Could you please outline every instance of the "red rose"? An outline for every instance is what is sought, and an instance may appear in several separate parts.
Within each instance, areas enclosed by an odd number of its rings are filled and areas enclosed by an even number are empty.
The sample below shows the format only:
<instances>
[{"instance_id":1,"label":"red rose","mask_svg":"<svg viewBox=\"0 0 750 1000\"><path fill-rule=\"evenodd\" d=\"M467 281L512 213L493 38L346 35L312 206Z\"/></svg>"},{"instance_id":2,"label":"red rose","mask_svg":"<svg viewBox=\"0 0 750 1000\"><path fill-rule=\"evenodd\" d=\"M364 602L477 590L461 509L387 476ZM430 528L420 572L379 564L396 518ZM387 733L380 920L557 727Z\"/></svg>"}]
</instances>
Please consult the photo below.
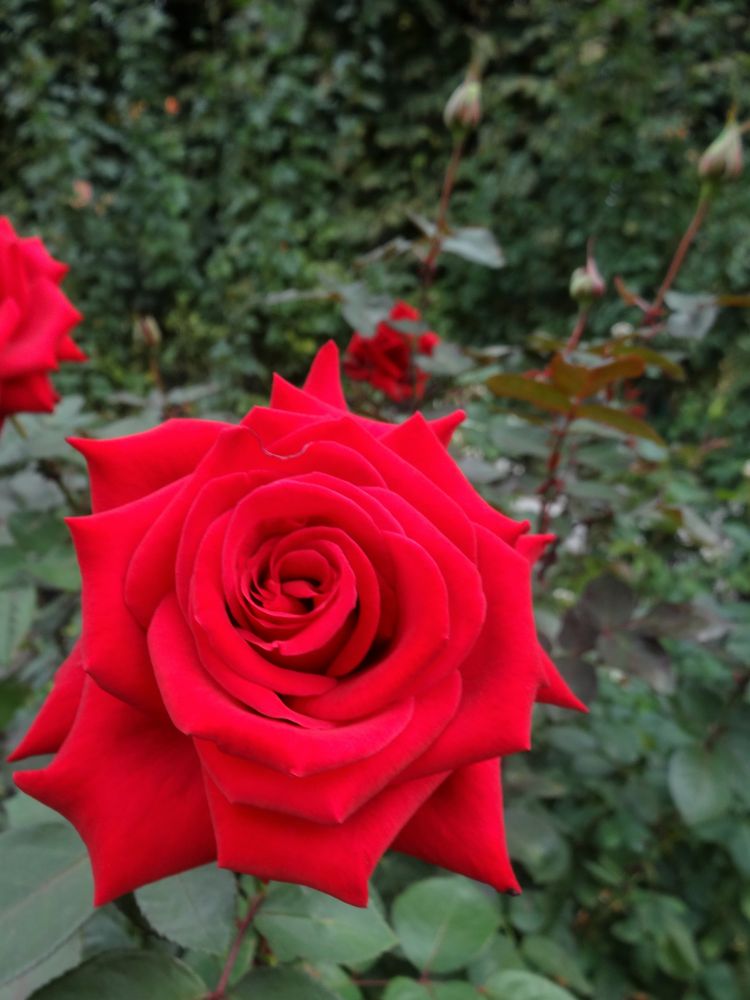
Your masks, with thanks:
<instances>
[{"instance_id":1,"label":"red rose","mask_svg":"<svg viewBox=\"0 0 750 1000\"><path fill-rule=\"evenodd\" d=\"M416 335L404 333L393 327L386 321L381 321L377 326L374 336L366 338L355 332L346 350L343 365L345 373L354 380L366 381L382 391L395 402L403 402L409 399L423 397L428 375L415 364L414 355L430 356L440 339L433 331ZM389 313L389 320L417 322L422 318L417 309L403 302L397 302Z\"/></svg>"},{"instance_id":2,"label":"red rose","mask_svg":"<svg viewBox=\"0 0 750 1000\"><path fill-rule=\"evenodd\" d=\"M303 391L276 377L270 408L255 407L239 426L191 419L172 420L151 431L110 441L74 441L89 463L94 514L70 520L83 577L83 633L58 674L53 689L14 757L56 753L49 767L16 773L17 786L65 815L78 829L91 852L98 904L145 883L218 857L219 865L259 876L310 885L351 902L365 904L370 872L389 846L506 889L517 887L504 846L498 759L528 746L533 701L578 706L536 640L530 589L530 564L547 541L484 503L443 447L460 413L431 426L418 413L399 427L350 416L341 391L337 350L331 342L318 353Z\"/></svg>"},{"instance_id":3,"label":"red rose","mask_svg":"<svg viewBox=\"0 0 750 1000\"><path fill-rule=\"evenodd\" d=\"M50 381L48 373L57 369L60 361L83 361L85 357L68 333L82 318L59 287L68 269L66 265L52 258L38 237L19 238L7 217L0 219L0 428L5 417L16 412L51 412L59 398Z\"/></svg>"}]
</instances>

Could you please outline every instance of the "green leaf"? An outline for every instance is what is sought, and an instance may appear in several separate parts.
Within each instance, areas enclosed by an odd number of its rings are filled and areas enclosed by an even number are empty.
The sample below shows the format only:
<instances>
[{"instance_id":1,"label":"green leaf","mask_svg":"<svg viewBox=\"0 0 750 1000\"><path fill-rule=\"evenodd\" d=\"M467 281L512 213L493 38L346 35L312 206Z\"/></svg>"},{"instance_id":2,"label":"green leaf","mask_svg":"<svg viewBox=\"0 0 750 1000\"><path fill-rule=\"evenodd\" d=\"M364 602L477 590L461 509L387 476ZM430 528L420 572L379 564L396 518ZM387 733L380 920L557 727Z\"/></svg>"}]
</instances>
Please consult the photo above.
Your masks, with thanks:
<instances>
[{"instance_id":1,"label":"green leaf","mask_svg":"<svg viewBox=\"0 0 750 1000\"><path fill-rule=\"evenodd\" d=\"M668 784L673 801L685 822L691 826L717 818L727 812L731 799L728 769L725 762L712 752L700 746L690 746L676 750L669 761L668 774Z\"/></svg>"},{"instance_id":2,"label":"green leaf","mask_svg":"<svg viewBox=\"0 0 750 1000\"><path fill-rule=\"evenodd\" d=\"M733 829L729 837L728 846L732 859L738 871L746 877L750 877L750 821L745 820L736 824Z\"/></svg>"},{"instance_id":3,"label":"green leaf","mask_svg":"<svg viewBox=\"0 0 750 1000\"><path fill-rule=\"evenodd\" d=\"M497 902L471 881L460 877L435 877L415 883L396 898L393 908L393 921L401 945L408 958L418 969L435 973L447 973L466 966L485 945L499 925L500 917Z\"/></svg>"},{"instance_id":4,"label":"green leaf","mask_svg":"<svg viewBox=\"0 0 750 1000\"><path fill-rule=\"evenodd\" d=\"M489 979L485 987L484 994L488 1000L575 1000L574 995L550 981L532 973L519 970L508 970L496 974Z\"/></svg>"},{"instance_id":5,"label":"green leaf","mask_svg":"<svg viewBox=\"0 0 750 1000\"><path fill-rule=\"evenodd\" d=\"M432 981L427 985L406 977L399 976L389 982L381 1000L478 1000L479 994L471 984L461 981L446 982Z\"/></svg>"},{"instance_id":6,"label":"green leaf","mask_svg":"<svg viewBox=\"0 0 750 1000\"><path fill-rule=\"evenodd\" d=\"M692 340L702 340L713 326L719 314L719 307L715 296L706 293L688 294L670 290L665 296L665 302L672 311L667 319L666 328L668 333L674 337Z\"/></svg>"},{"instance_id":7,"label":"green leaf","mask_svg":"<svg viewBox=\"0 0 750 1000\"><path fill-rule=\"evenodd\" d=\"M272 883L255 922L259 931L268 941L274 953L281 962L297 958L350 964L367 961L390 949L396 942L393 934L372 900L367 908L351 906L326 894L306 887L281 883Z\"/></svg>"},{"instance_id":8,"label":"green leaf","mask_svg":"<svg viewBox=\"0 0 750 1000\"><path fill-rule=\"evenodd\" d=\"M541 935L527 935L522 942L522 952L529 964L540 972L554 977L577 992L586 995L592 994L592 987L583 972L573 952L552 939Z\"/></svg>"},{"instance_id":9,"label":"green leaf","mask_svg":"<svg viewBox=\"0 0 750 1000\"><path fill-rule=\"evenodd\" d=\"M661 445L665 444L664 440L648 423L622 410L600 404L582 404L577 411L577 418L585 419L611 427L626 435L647 439Z\"/></svg>"},{"instance_id":10,"label":"green leaf","mask_svg":"<svg viewBox=\"0 0 750 1000\"><path fill-rule=\"evenodd\" d=\"M520 400L531 403L544 410L567 414L571 409L572 403L566 394L553 386L515 373L508 373L494 376L487 380L487 385L494 394L499 397Z\"/></svg>"},{"instance_id":11,"label":"green leaf","mask_svg":"<svg viewBox=\"0 0 750 1000\"><path fill-rule=\"evenodd\" d=\"M492 269L500 269L505 265L506 261L502 250L494 236L488 229L481 227L462 227L451 230L441 241L441 246L443 251Z\"/></svg>"},{"instance_id":12,"label":"green leaf","mask_svg":"<svg viewBox=\"0 0 750 1000\"><path fill-rule=\"evenodd\" d=\"M235 929L235 880L228 871L217 868L215 864L209 864L143 887L135 892L139 908L150 924L159 934L184 947L221 955L228 949Z\"/></svg>"},{"instance_id":13,"label":"green leaf","mask_svg":"<svg viewBox=\"0 0 750 1000\"><path fill-rule=\"evenodd\" d=\"M339 1000L362 1000L362 992L346 971L338 965L331 963L317 962L313 965L305 963L305 969L312 978L319 982Z\"/></svg>"},{"instance_id":14,"label":"green leaf","mask_svg":"<svg viewBox=\"0 0 750 1000\"><path fill-rule=\"evenodd\" d=\"M8 831L0 835L0 856L2 860L0 871L0 982L13 979L45 959L73 934L92 913L93 887L88 856L85 847L73 828L66 824L46 824Z\"/></svg>"},{"instance_id":15,"label":"green leaf","mask_svg":"<svg viewBox=\"0 0 750 1000\"><path fill-rule=\"evenodd\" d=\"M7 666L16 650L28 632L33 620L36 606L36 590L32 587L17 587L0 590L0 667Z\"/></svg>"},{"instance_id":16,"label":"green leaf","mask_svg":"<svg viewBox=\"0 0 750 1000\"><path fill-rule=\"evenodd\" d=\"M335 994L300 970L287 967L255 969L234 986L227 995L227 1000L335 1000Z\"/></svg>"},{"instance_id":17,"label":"green leaf","mask_svg":"<svg viewBox=\"0 0 750 1000\"><path fill-rule=\"evenodd\" d=\"M82 936L79 932L65 942L47 958L10 982L0 988L0 1000L25 1000L41 987L66 972L80 963L82 955Z\"/></svg>"},{"instance_id":18,"label":"green leaf","mask_svg":"<svg viewBox=\"0 0 750 1000\"><path fill-rule=\"evenodd\" d=\"M506 820L509 852L513 858L519 860L528 870L536 882L543 884L558 880L567 870L570 864L570 847L560 834L547 813L540 808L527 808L520 805L507 809Z\"/></svg>"},{"instance_id":19,"label":"green leaf","mask_svg":"<svg viewBox=\"0 0 750 1000\"><path fill-rule=\"evenodd\" d=\"M142 1000L200 1000L208 991L207 985L182 962L164 953L129 950L102 953L44 987L34 995L34 1000Z\"/></svg>"},{"instance_id":20,"label":"green leaf","mask_svg":"<svg viewBox=\"0 0 750 1000\"><path fill-rule=\"evenodd\" d=\"M357 282L342 287L338 289L342 302L342 313L347 322L361 337L368 338L374 336L378 324L387 317L393 304L393 300L387 296L373 294L363 282Z\"/></svg>"}]
</instances>

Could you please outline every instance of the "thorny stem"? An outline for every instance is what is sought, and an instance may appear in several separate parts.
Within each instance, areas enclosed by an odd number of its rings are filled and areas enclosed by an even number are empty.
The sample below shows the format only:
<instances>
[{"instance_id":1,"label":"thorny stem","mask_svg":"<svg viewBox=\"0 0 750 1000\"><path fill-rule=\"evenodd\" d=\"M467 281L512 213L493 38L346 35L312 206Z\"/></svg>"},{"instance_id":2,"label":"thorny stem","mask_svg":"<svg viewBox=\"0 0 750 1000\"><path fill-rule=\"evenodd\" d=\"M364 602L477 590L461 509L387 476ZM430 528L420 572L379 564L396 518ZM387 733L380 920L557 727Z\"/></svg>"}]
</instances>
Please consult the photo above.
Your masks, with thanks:
<instances>
[{"instance_id":1,"label":"thorny stem","mask_svg":"<svg viewBox=\"0 0 750 1000\"><path fill-rule=\"evenodd\" d=\"M445 172L434 232L422 270L421 304L423 308L426 304L429 289L434 277L436 261L439 256L446 227L447 214L451 198L455 185L458 170L464 151L465 137L461 135L456 138L448 165Z\"/></svg>"},{"instance_id":2,"label":"thorny stem","mask_svg":"<svg viewBox=\"0 0 750 1000\"><path fill-rule=\"evenodd\" d=\"M546 478L537 491L541 494L541 505L539 513L538 530L540 534L546 533L549 527L550 515L549 508L560 491L557 473L569 429L576 416L577 407L575 401L566 414L561 424L552 429L553 445L546 463Z\"/></svg>"},{"instance_id":3,"label":"thorny stem","mask_svg":"<svg viewBox=\"0 0 750 1000\"><path fill-rule=\"evenodd\" d=\"M238 924L237 932L228 953L226 961L219 980L215 989L205 997L205 1000L224 1000L231 975L245 937L250 928L257 913L264 901L265 897L264 892L259 892L251 901L246 915Z\"/></svg>"},{"instance_id":4,"label":"thorny stem","mask_svg":"<svg viewBox=\"0 0 750 1000\"><path fill-rule=\"evenodd\" d=\"M706 194L702 192L695 212L679 243L650 311L654 316L660 310L667 292L669 291L683 264L688 251L707 215L711 199Z\"/></svg>"},{"instance_id":5,"label":"thorny stem","mask_svg":"<svg viewBox=\"0 0 750 1000\"><path fill-rule=\"evenodd\" d=\"M574 328L562 352L564 357L573 352L577 347L585 330L589 314L589 308L580 308Z\"/></svg>"},{"instance_id":6,"label":"thorny stem","mask_svg":"<svg viewBox=\"0 0 750 1000\"><path fill-rule=\"evenodd\" d=\"M38 462L39 471L42 475L57 486L74 514L80 514L85 512L85 508L78 497L74 495L67 483L61 470L55 461L48 459L43 459Z\"/></svg>"}]
</instances>

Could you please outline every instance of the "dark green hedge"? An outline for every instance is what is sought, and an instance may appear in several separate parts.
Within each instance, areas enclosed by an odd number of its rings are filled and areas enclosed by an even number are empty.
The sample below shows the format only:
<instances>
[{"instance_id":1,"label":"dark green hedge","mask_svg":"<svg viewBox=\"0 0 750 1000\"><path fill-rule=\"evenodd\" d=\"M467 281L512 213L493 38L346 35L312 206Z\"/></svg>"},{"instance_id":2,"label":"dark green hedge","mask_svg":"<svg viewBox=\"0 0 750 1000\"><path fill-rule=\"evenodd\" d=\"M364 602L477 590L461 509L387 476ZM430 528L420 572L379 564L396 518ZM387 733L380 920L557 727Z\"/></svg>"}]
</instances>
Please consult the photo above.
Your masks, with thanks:
<instances>
[{"instance_id":1,"label":"dark green hedge","mask_svg":"<svg viewBox=\"0 0 750 1000\"><path fill-rule=\"evenodd\" d=\"M450 260L433 299L431 321L444 335L475 341L519 340L533 329L568 322L567 278L590 234L597 234L601 266L645 287L656 280L692 208L696 156L716 132L731 101L748 92L750 18L741 0L682 5L634 0L571 4L540 0L523 3L352 2L133 2L129 0L6 0L0 39L0 155L4 167L0 209L25 229L39 229L73 268L69 289L88 317L84 338L116 381L125 380L132 357L132 314L153 313L166 332L168 374L173 381L205 370L207 349L251 373L257 356L271 362L309 355L321 335L347 335L338 311L328 303L266 306L263 295L290 287L308 288L349 276L354 257L397 233L410 233L409 209L432 214L450 141L441 120L441 106L466 65L471 31L485 30L496 44L485 85L485 120L462 171L453 209L455 220L489 225L503 243L509 266L499 274ZM685 287L740 291L748 287L750 188L736 187L715 212L684 274ZM400 262L369 269L368 281L407 295L415 284L414 267ZM603 325L619 316L615 303L599 314Z\"/></svg>"}]
</instances>

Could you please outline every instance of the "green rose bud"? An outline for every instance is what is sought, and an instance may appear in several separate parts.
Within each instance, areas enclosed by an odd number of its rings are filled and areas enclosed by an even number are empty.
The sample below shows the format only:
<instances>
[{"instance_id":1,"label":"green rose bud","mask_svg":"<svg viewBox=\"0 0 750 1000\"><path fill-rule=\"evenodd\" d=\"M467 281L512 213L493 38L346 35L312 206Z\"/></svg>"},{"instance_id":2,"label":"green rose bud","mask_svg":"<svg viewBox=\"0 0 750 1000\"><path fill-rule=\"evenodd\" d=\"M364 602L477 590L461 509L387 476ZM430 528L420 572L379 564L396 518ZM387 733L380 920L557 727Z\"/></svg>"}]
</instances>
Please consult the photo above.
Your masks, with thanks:
<instances>
[{"instance_id":1,"label":"green rose bud","mask_svg":"<svg viewBox=\"0 0 750 1000\"><path fill-rule=\"evenodd\" d=\"M707 180L722 181L736 179L742 173L743 165L743 155L741 129L732 118L726 125L718 136L708 147L699 160L698 171L700 177Z\"/></svg>"},{"instance_id":2,"label":"green rose bud","mask_svg":"<svg viewBox=\"0 0 750 1000\"><path fill-rule=\"evenodd\" d=\"M477 127L481 119L481 85L480 80L467 76L465 80L454 90L445 107L443 116L446 125L450 128L457 128L470 130Z\"/></svg>"}]
</instances>

